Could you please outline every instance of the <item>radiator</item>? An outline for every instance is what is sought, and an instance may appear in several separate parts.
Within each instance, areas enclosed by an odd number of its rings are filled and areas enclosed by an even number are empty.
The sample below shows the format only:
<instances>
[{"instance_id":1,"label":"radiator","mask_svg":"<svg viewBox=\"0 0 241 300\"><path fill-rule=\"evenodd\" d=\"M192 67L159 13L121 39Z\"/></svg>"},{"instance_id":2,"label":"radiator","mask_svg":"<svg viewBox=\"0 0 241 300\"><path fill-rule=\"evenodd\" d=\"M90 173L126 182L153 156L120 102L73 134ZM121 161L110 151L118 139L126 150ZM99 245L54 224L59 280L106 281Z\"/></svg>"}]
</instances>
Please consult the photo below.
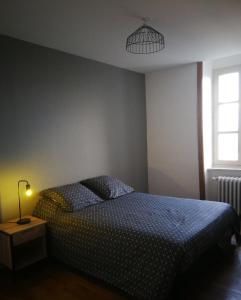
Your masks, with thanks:
<instances>
[{"instance_id":1,"label":"radiator","mask_svg":"<svg viewBox=\"0 0 241 300\"><path fill-rule=\"evenodd\" d=\"M218 201L225 202L231 204L238 214L241 215L241 177L220 176L219 176L214 179L217 179L218 183Z\"/></svg>"}]
</instances>

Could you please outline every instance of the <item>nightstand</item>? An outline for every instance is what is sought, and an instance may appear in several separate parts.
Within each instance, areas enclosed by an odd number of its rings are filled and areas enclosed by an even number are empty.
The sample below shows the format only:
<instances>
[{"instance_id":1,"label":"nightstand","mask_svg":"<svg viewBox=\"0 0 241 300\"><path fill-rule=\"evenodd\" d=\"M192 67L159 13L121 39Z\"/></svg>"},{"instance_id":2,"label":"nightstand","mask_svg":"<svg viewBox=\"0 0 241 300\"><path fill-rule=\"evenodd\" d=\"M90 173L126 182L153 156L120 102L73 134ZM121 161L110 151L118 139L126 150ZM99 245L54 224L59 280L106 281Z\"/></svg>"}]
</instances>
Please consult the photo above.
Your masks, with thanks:
<instances>
[{"instance_id":1,"label":"nightstand","mask_svg":"<svg viewBox=\"0 0 241 300\"><path fill-rule=\"evenodd\" d=\"M8 222L0 225L0 263L15 271L19 270L46 257L47 257L46 244L46 221L32 216L26 216L31 218L31 222L24 225L20 225L16 224L17 219Z\"/></svg>"}]
</instances>

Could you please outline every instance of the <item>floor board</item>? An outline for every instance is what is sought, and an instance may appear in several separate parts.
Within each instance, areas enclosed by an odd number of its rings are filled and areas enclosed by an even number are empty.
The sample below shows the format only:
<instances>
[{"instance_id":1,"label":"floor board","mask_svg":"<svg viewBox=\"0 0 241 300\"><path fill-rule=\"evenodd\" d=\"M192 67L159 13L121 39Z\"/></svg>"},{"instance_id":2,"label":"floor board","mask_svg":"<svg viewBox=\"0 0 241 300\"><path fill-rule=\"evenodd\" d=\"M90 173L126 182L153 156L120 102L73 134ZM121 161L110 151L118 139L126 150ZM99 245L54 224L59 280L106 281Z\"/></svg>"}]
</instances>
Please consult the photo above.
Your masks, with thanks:
<instances>
[{"instance_id":1,"label":"floor board","mask_svg":"<svg viewBox=\"0 0 241 300\"><path fill-rule=\"evenodd\" d=\"M48 259L25 269L15 274L3 268L0 269L0 296L1 300L9 299L10 300L38 300L42 299L73 300L81 299L96 300L104 299L107 300L121 300L134 299L113 288L97 280L88 277L58 262ZM241 300L241 246L235 250L225 254L215 249L202 258L192 269L183 276L177 280L171 296L171 300Z\"/></svg>"}]
</instances>

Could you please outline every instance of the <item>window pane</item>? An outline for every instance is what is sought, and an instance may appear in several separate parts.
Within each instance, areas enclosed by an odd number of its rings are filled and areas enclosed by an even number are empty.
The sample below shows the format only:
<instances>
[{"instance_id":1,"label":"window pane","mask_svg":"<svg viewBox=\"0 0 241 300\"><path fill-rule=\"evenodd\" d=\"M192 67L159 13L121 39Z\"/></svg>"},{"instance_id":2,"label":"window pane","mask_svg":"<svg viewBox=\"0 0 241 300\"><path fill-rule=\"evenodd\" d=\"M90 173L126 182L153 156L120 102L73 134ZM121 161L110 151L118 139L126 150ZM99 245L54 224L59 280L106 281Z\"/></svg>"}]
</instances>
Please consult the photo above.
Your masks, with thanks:
<instances>
[{"instance_id":1,"label":"window pane","mask_svg":"<svg viewBox=\"0 0 241 300\"><path fill-rule=\"evenodd\" d=\"M232 103L230 104L220 104L218 110L218 131L238 131L238 126L239 128L238 121L238 116L239 104L237 103Z\"/></svg>"},{"instance_id":2,"label":"window pane","mask_svg":"<svg viewBox=\"0 0 241 300\"><path fill-rule=\"evenodd\" d=\"M229 134L219 134L218 137L218 160L223 160L234 161L238 160L238 134L236 133L231 133Z\"/></svg>"},{"instance_id":3,"label":"window pane","mask_svg":"<svg viewBox=\"0 0 241 300\"><path fill-rule=\"evenodd\" d=\"M221 102L227 102L238 101L239 99L239 73L237 72L233 73L231 73L220 75L218 78L218 101Z\"/></svg>"}]
</instances>

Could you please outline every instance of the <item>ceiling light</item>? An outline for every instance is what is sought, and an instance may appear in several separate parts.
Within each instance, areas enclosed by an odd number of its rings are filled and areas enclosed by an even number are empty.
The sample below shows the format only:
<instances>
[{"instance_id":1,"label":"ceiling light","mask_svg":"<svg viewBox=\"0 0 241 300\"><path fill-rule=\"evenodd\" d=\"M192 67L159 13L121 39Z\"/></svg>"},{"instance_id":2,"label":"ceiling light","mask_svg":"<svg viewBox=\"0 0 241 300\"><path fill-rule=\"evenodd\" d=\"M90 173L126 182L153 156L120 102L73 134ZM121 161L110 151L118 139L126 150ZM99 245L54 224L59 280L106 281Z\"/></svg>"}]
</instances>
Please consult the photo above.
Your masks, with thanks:
<instances>
[{"instance_id":1,"label":"ceiling light","mask_svg":"<svg viewBox=\"0 0 241 300\"><path fill-rule=\"evenodd\" d=\"M162 34L153 28L147 25L146 26L145 19L144 20L144 24L141 26L129 36L128 37L126 43L126 51L131 53L138 54L147 54L156 52L160 51L165 48L165 43L163 34Z\"/></svg>"}]
</instances>

